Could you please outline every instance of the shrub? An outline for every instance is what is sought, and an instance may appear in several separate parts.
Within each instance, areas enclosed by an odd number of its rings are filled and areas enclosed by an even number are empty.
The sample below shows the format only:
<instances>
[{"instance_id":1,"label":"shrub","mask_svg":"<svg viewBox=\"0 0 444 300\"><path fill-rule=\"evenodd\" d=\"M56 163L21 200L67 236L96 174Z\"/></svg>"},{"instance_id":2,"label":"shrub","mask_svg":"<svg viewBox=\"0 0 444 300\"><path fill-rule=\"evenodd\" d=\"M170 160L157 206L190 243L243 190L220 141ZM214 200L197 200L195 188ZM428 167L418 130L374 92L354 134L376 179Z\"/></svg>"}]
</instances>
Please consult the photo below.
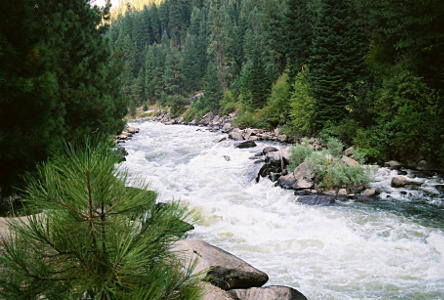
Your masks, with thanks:
<instances>
[{"instance_id":1,"label":"shrub","mask_svg":"<svg viewBox=\"0 0 444 300\"><path fill-rule=\"evenodd\" d=\"M332 155L336 157L340 156L342 154L343 148L344 147L342 143L338 139L334 138L329 138L328 142L327 143L327 147L331 155Z\"/></svg>"},{"instance_id":2,"label":"shrub","mask_svg":"<svg viewBox=\"0 0 444 300\"><path fill-rule=\"evenodd\" d=\"M8 240L3 240L3 249L0 259L2 274L0 278L0 298L5 299L188 299L199 299L201 290L195 278L185 271L170 251L170 247L190 226L183 220L188 220L190 215L176 203L159 207L155 202L155 193L144 190L147 186L139 182L141 189L130 189L125 186L128 181L128 173L123 169L114 169L118 156L109 153L110 145L104 143L96 147L87 142L85 147L67 146L62 156L39 167L35 177L28 176L29 186L25 192L24 199L32 211L44 211L44 215L28 217L28 222L12 222Z\"/></svg>"},{"instance_id":3,"label":"shrub","mask_svg":"<svg viewBox=\"0 0 444 300\"><path fill-rule=\"evenodd\" d=\"M297 166L304 162L306 158L310 156L313 152L313 148L309 145L307 140L305 139L306 144L304 145L306 146L300 145L291 146L289 150L290 154L290 170L294 170Z\"/></svg>"},{"instance_id":4,"label":"shrub","mask_svg":"<svg viewBox=\"0 0 444 300\"><path fill-rule=\"evenodd\" d=\"M143 111L147 111L149 109L146 101L144 101L143 106Z\"/></svg>"}]
</instances>

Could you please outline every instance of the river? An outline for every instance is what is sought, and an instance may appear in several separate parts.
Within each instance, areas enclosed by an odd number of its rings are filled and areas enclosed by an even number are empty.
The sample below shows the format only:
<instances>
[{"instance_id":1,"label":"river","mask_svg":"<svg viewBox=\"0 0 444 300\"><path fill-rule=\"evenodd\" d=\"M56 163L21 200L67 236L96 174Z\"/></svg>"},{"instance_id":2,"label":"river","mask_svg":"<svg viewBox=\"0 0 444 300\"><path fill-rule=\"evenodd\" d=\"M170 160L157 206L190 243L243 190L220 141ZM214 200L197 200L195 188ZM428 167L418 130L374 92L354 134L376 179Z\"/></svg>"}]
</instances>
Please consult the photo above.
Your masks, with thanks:
<instances>
[{"instance_id":1,"label":"river","mask_svg":"<svg viewBox=\"0 0 444 300\"><path fill-rule=\"evenodd\" d=\"M253 164L249 157L272 142L259 142L257 148L243 149L234 149L228 141L217 143L225 134L207 132L204 128L178 125L169 126L153 122L130 123L141 131L123 145L129 153L123 165L128 168L131 178L141 178L149 182L152 189L158 192L158 200L163 202L179 200L198 212L201 219L190 234L228 251L268 274L270 278L268 284L289 285L299 290L311 300L320 299L444 299L444 210L438 208L442 200L435 186L444 183L440 177L416 178L424 187L416 192L390 188L390 180L397 172L382 168L378 171L372 185L382 190L381 199L372 203L359 203L352 200L325 207L296 204L293 192L276 187L267 179L262 179L258 184L249 181ZM228 162L223 156L231 157Z\"/></svg>"}]
</instances>

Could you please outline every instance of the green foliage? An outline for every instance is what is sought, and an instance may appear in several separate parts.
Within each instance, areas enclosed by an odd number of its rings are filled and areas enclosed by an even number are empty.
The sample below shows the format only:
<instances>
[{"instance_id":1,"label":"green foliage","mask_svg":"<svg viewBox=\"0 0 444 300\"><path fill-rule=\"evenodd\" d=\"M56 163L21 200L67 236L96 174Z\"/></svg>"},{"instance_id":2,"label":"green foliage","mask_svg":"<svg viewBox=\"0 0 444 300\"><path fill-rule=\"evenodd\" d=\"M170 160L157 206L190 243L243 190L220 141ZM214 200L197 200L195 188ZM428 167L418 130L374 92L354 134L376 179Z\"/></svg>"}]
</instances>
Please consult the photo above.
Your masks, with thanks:
<instances>
[{"instance_id":1,"label":"green foliage","mask_svg":"<svg viewBox=\"0 0 444 300\"><path fill-rule=\"evenodd\" d=\"M169 105L170 109L170 113L172 117L176 117L183 113L185 108L185 105L189 104L189 100L186 98L180 95L172 95L168 97L167 104Z\"/></svg>"},{"instance_id":2,"label":"green foliage","mask_svg":"<svg viewBox=\"0 0 444 300\"><path fill-rule=\"evenodd\" d=\"M131 116L135 116L136 114L136 105L134 101L130 101L129 111Z\"/></svg>"},{"instance_id":3,"label":"green foliage","mask_svg":"<svg viewBox=\"0 0 444 300\"><path fill-rule=\"evenodd\" d=\"M328 189L332 188L337 190L341 188L344 188L350 185L363 184L367 184L370 180L370 171L366 167L360 166L351 166L344 164L335 164L326 169L326 170L322 177L322 183L324 187Z\"/></svg>"},{"instance_id":4,"label":"green foliage","mask_svg":"<svg viewBox=\"0 0 444 300\"><path fill-rule=\"evenodd\" d=\"M1 2L0 15L0 144L0 187L3 193L9 193L12 186L23 184L19 177L27 170L32 170L37 162L45 160L57 152L63 140L74 141L86 135L109 134L116 134L123 129L124 123L122 119L126 112L127 104L121 89L122 85L119 78L122 68L116 54L112 52L108 39L104 35L108 28L102 20L109 20L109 5L103 11L96 7L92 7L82 0L59 0L50 2L39 0L30 2L21 0Z\"/></svg>"},{"instance_id":5,"label":"green foliage","mask_svg":"<svg viewBox=\"0 0 444 300\"><path fill-rule=\"evenodd\" d=\"M302 134L306 134L313 131L316 117L316 101L314 97L312 89L307 77L308 69L303 68L302 72L299 72L296 77L296 80L293 85L294 92L291 96L290 101L291 110L290 115L292 119L292 124L295 132Z\"/></svg>"},{"instance_id":6,"label":"green foliage","mask_svg":"<svg viewBox=\"0 0 444 300\"><path fill-rule=\"evenodd\" d=\"M245 111L238 114L236 119L233 122L233 126L241 128L255 127L256 123L256 119L254 118L254 114L250 111Z\"/></svg>"},{"instance_id":7,"label":"green foliage","mask_svg":"<svg viewBox=\"0 0 444 300\"><path fill-rule=\"evenodd\" d=\"M199 299L201 290L195 277L190 276L190 269L184 269L169 249L190 226L186 222L192 216L176 203L160 206L155 203L156 193L144 190L148 187L141 182L137 183L141 189L127 188L128 174L123 168L114 169L119 157L109 152L110 144L93 145L87 142L86 146L68 145L60 157L38 167L36 175L27 178L29 185L25 192L24 198L32 212L44 211L44 214L27 217L27 222L11 221L11 233L3 243L3 249L0 259L0 265L4 276L0 278L0 294L3 299L171 299Z\"/></svg>"},{"instance_id":8,"label":"green foliage","mask_svg":"<svg viewBox=\"0 0 444 300\"><path fill-rule=\"evenodd\" d=\"M342 143L342 142L335 138L330 138L327 142L327 149L329 150L330 154L336 157L340 156L344 147Z\"/></svg>"},{"instance_id":9,"label":"green foliage","mask_svg":"<svg viewBox=\"0 0 444 300\"><path fill-rule=\"evenodd\" d=\"M313 150L309 143L307 139L304 139L305 144L304 146L299 144L294 146L291 146L289 150L290 154L290 169L294 169L299 165L304 162L306 158L310 156L313 152Z\"/></svg>"},{"instance_id":10,"label":"green foliage","mask_svg":"<svg viewBox=\"0 0 444 300\"><path fill-rule=\"evenodd\" d=\"M224 97L221 102L220 113L221 116L227 115L232 113L236 111L237 107L237 104L233 95L231 91L230 90L226 90L224 93Z\"/></svg>"},{"instance_id":11,"label":"green foliage","mask_svg":"<svg viewBox=\"0 0 444 300\"><path fill-rule=\"evenodd\" d=\"M144 101L143 105L143 109L142 107L143 111L147 111L149 109L148 106L147 102L145 101Z\"/></svg>"}]
</instances>

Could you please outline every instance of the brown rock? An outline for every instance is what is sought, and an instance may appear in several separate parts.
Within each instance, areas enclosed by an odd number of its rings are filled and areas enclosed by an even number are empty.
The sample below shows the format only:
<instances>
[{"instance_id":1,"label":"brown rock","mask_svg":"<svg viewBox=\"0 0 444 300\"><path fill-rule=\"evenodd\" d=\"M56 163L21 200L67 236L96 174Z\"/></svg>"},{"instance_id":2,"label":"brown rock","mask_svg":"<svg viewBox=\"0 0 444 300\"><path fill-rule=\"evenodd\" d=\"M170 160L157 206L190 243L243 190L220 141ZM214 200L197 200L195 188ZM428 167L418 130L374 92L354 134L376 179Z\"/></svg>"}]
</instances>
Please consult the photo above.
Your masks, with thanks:
<instances>
[{"instance_id":1,"label":"brown rock","mask_svg":"<svg viewBox=\"0 0 444 300\"><path fill-rule=\"evenodd\" d=\"M231 290L228 293L240 300L308 300L305 296L297 290L293 288L285 286L269 286L265 287L259 288L241 289L237 289Z\"/></svg>"},{"instance_id":2,"label":"brown rock","mask_svg":"<svg viewBox=\"0 0 444 300\"><path fill-rule=\"evenodd\" d=\"M397 177L393 177L391 182L391 186L396 188L405 186L407 183L407 178L403 176L395 176Z\"/></svg>"},{"instance_id":3,"label":"brown rock","mask_svg":"<svg viewBox=\"0 0 444 300\"><path fill-rule=\"evenodd\" d=\"M342 161L346 164L350 166L359 166L359 162L358 162L355 160L347 156L343 156L342 159Z\"/></svg>"}]
</instances>

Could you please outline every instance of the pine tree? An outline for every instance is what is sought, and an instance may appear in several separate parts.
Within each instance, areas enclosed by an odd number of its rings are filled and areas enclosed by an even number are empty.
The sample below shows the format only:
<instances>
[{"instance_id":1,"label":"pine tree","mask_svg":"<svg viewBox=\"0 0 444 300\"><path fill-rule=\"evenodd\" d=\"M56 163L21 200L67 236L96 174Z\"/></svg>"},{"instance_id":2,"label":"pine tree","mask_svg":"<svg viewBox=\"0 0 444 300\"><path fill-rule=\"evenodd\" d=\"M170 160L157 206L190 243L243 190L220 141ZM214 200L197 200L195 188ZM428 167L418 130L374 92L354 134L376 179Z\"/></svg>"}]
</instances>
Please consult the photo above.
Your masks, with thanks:
<instances>
[{"instance_id":1,"label":"pine tree","mask_svg":"<svg viewBox=\"0 0 444 300\"><path fill-rule=\"evenodd\" d=\"M24 196L32 212L45 212L28 218L26 224L19 221L11 223L11 233L4 242L0 263L3 275L0 279L0 297L5 300L16 299L171 299L201 299L201 288L196 278L190 275L192 270L185 270L169 248L191 227L186 221L191 219L190 215L176 203L160 206L155 203L156 193L146 190L146 185L139 183L140 188L128 188L128 173L123 169L114 169L119 158L109 151L111 145L86 143L86 146L71 145L66 148L59 158L46 163L38 168L37 175L27 178L29 185Z\"/></svg>"},{"instance_id":2,"label":"pine tree","mask_svg":"<svg viewBox=\"0 0 444 300\"><path fill-rule=\"evenodd\" d=\"M312 83L315 96L317 99L317 128L322 127L327 120L335 122L344 118L347 112L346 108L350 92L347 88L348 84L353 84L359 80L363 70L363 61L364 57L363 50L362 37L357 27L353 18L356 14L353 9L353 3L349 0L340 2L340 3L330 0L324 0L319 13L319 20L315 25L313 31L314 37L308 65L310 70L309 79Z\"/></svg>"},{"instance_id":3,"label":"pine tree","mask_svg":"<svg viewBox=\"0 0 444 300\"><path fill-rule=\"evenodd\" d=\"M182 61L181 54L175 47L171 46L170 47L167 52L163 77L164 84L165 86L165 90L168 95L183 95L183 82L182 65Z\"/></svg>"},{"instance_id":4,"label":"pine tree","mask_svg":"<svg viewBox=\"0 0 444 300\"><path fill-rule=\"evenodd\" d=\"M217 68L214 63L210 63L207 68L207 71L204 78L204 96L205 106L209 108L215 115L219 109L220 105L220 101L222 100L223 96L223 88L219 81L219 77Z\"/></svg>"}]
</instances>

